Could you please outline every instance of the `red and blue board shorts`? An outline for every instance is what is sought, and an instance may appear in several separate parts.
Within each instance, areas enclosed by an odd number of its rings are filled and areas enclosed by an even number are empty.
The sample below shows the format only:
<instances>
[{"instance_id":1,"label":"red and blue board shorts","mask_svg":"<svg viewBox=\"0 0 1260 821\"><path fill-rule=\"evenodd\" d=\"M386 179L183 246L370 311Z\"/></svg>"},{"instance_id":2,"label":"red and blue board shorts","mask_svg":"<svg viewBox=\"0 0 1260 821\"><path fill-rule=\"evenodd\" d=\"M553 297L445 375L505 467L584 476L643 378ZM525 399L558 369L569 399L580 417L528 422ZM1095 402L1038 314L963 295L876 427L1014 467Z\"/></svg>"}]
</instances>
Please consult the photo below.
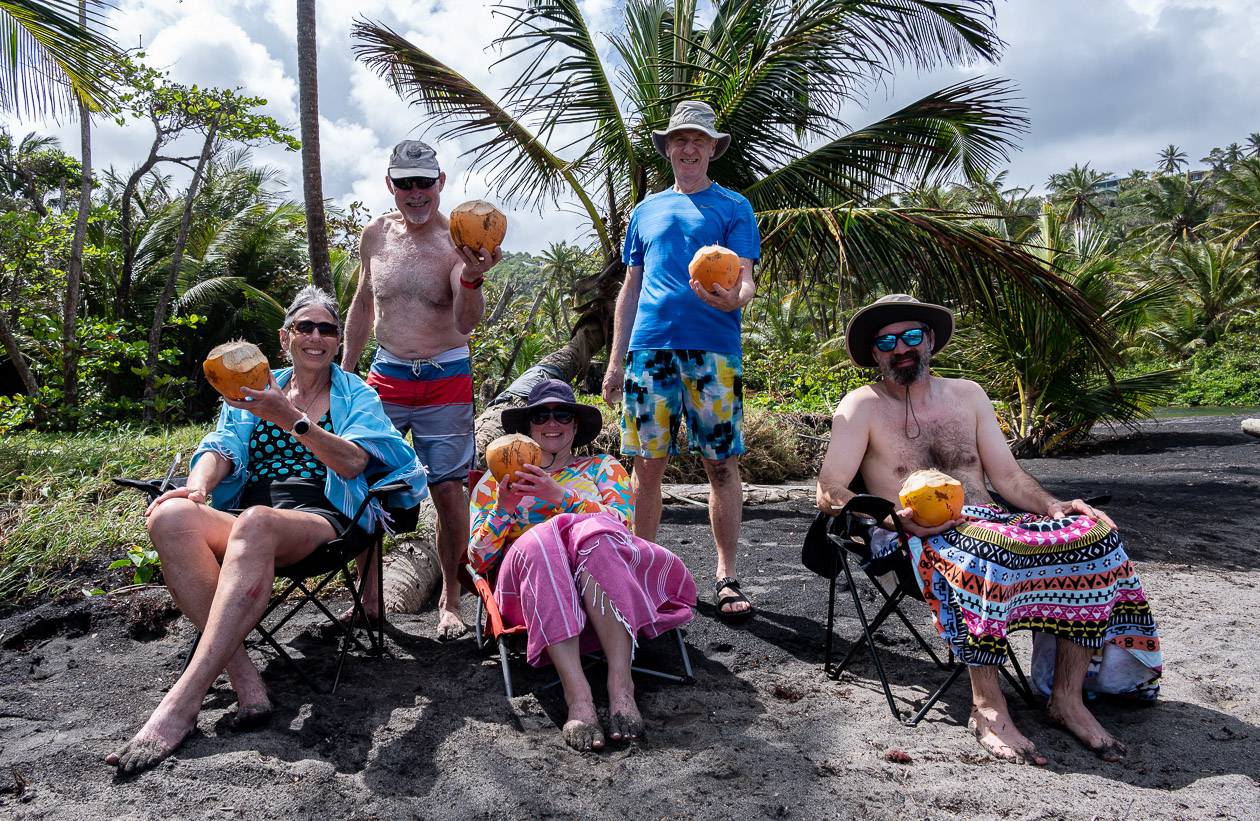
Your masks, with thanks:
<instances>
[{"instance_id":1,"label":"red and blue board shorts","mask_svg":"<svg viewBox=\"0 0 1260 821\"><path fill-rule=\"evenodd\" d=\"M429 484L466 479L475 455L473 389L470 350L466 345L451 349L428 359L408 360L397 357L378 346L366 383L376 390L392 423L404 436L410 431L414 448L427 471Z\"/></svg>"}]
</instances>

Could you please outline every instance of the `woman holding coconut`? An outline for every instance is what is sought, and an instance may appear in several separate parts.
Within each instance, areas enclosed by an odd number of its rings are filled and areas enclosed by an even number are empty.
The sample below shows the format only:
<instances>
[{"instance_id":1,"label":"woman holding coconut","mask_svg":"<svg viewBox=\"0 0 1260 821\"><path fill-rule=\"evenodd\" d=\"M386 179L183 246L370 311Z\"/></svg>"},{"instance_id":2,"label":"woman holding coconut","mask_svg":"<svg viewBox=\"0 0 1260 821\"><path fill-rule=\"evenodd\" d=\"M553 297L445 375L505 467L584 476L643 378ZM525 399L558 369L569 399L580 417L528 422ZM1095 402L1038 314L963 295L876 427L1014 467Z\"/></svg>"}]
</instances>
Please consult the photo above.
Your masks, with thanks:
<instances>
[{"instance_id":1,"label":"woman holding coconut","mask_svg":"<svg viewBox=\"0 0 1260 821\"><path fill-rule=\"evenodd\" d=\"M635 698L630 666L639 637L652 638L689 622L696 599L695 583L680 559L663 547L631 535L633 498L628 475L617 460L606 454L578 458L572 450L592 441L602 428L597 409L577 403L568 384L552 379L536 385L529 395L526 407L503 411L504 431L529 435L541 447L541 465L526 465L501 484L488 472L472 492L470 562L483 576L496 574L495 598L506 625L524 624L528 629L527 659L532 666L555 665L569 710L562 732L565 742L577 750L598 750L604 746L604 736L581 662L581 654L601 647L608 665L609 735L613 741L636 739L644 726Z\"/></svg>"},{"instance_id":2,"label":"woman holding coconut","mask_svg":"<svg viewBox=\"0 0 1260 821\"><path fill-rule=\"evenodd\" d=\"M299 292L287 311L279 335L281 348L294 365L271 372L264 390L240 389L241 400L225 398L216 428L204 438L193 455L187 485L162 493L145 511L146 527L161 559L164 577L176 604L203 634L188 666L134 738L105 759L125 775L151 768L172 753L195 726L203 698L220 673L226 670L238 699L237 726L257 725L269 718L272 707L266 688L242 643L268 605L276 569L304 559L346 527L369 491L368 473L381 483L406 482L411 488L390 502L412 507L427 495L425 475L414 453L389 422L373 389L335 364L342 327L335 300L311 285ZM385 512L373 503L353 527L363 535L373 531ZM379 591L367 584L363 600L370 613L379 608Z\"/></svg>"}]
</instances>

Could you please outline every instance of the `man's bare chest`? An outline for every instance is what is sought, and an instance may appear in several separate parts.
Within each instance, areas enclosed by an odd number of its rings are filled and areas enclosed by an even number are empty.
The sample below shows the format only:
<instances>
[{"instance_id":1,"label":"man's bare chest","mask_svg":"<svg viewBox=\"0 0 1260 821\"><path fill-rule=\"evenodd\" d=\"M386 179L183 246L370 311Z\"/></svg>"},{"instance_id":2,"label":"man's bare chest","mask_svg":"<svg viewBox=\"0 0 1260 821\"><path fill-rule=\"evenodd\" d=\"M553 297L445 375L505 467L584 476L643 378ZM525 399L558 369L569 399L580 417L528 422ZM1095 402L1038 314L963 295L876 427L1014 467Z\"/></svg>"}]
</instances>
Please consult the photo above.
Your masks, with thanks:
<instances>
[{"instance_id":1,"label":"man's bare chest","mask_svg":"<svg viewBox=\"0 0 1260 821\"><path fill-rule=\"evenodd\" d=\"M915 409L913 413L906 413L903 406L895 412L891 410L880 417L872 433L872 441L881 460L900 479L917 469L934 468L958 476L972 474L979 470L980 464L977 445L975 420L961 413L922 413Z\"/></svg>"},{"instance_id":2,"label":"man's bare chest","mask_svg":"<svg viewBox=\"0 0 1260 821\"><path fill-rule=\"evenodd\" d=\"M382 302L422 302L437 308L449 308L453 299L450 281L450 273L454 265L454 259L448 248L406 240L392 239L383 243L381 248L370 260L373 292L376 299Z\"/></svg>"}]
</instances>

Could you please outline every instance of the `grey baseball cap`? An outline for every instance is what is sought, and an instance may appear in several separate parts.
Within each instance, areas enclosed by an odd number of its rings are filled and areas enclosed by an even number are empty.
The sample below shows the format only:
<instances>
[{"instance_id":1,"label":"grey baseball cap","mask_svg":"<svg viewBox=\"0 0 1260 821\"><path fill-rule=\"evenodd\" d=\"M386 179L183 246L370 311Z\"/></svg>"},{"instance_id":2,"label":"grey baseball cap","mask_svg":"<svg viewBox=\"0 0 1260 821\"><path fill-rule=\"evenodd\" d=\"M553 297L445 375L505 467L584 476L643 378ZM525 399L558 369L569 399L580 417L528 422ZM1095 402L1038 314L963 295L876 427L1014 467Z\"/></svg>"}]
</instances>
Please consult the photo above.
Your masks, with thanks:
<instances>
[{"instance_id":1,"label":"grey baseball cap","mask_svg":"<svg viewBox=\"0 0 1260 821\"><path fill-rule=\"evenodd\" d=\"M402 179L414 177L437 178L441 172L435 149L425 143L413 140L404 140L394 147L389 161L388 174L391 178Z\"/></svg>"},{"instance_id":2,"label":"grey baseball cap","mask_svg":"<svg viewBox=\"0 0 1260 821\"><path fill-rule=\"evenodd\" d=\"M713 109L707 103L693 100L686 100L678 102L674 109L667 128L663 130L652 130L652 141L655 148L663 156L667 156L666 150L669 134L682 130L698 130L719 141L714 151L713 160L719 157L728 149L731 138L729 134L717 131L715 127L716 115Z\"/></svg>"}]
</instances>

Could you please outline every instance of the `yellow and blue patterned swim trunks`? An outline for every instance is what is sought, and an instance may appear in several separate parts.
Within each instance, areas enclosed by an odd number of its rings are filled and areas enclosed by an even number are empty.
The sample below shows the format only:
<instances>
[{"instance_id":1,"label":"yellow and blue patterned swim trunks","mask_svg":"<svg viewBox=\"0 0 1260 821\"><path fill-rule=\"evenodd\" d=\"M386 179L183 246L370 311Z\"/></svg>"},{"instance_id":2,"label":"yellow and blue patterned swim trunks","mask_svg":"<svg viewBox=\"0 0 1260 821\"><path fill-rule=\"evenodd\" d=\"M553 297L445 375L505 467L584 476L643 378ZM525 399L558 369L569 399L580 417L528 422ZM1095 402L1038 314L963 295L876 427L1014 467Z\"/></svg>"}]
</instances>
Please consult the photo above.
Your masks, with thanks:
<instances>
[{"instance_id":1,"label":"yellow and blue patterned swim trunks","mask_svg":"<svg viewBox=\"0 0 1260 821\"><path fill-rule=\"evenodd\" d=\"M677 434L684 412L688 431L689 450L711 460L720 460L745 453L742 431L742 361L741 356L696 350L644 349L631 351L627 357L622 420L621 453L626 455L656 458L678 455Z\"/></svg>"}]
</instances>

